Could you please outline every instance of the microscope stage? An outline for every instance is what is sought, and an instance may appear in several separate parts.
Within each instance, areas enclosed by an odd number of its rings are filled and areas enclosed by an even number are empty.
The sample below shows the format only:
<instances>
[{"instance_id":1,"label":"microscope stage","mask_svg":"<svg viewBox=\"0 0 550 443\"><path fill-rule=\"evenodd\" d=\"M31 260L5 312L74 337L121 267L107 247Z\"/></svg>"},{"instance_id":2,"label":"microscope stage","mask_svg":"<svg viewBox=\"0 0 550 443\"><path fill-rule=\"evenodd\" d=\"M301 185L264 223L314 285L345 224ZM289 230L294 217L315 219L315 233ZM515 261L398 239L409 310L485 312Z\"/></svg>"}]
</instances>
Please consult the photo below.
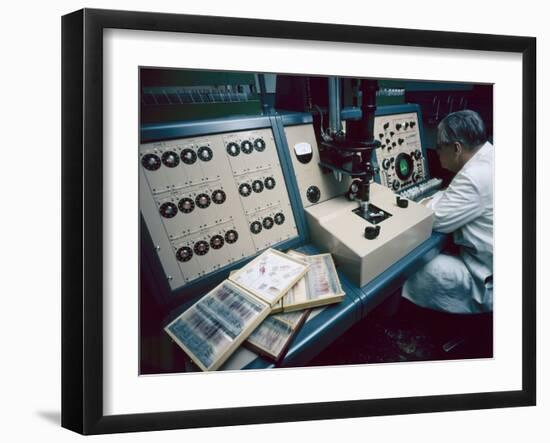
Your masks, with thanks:
<instances>
[{"instance_id":1,"label":"microscope stage","mask_svg":"<svg viewBox=\"0 0 550 443\"><path fill-rule=\"evenodd\" d=\"M375 224L366 220L362 214L358 214L359 203L343 197L337 197L305 209L313 243L323 250L327 250L331 252L338 267L356 284L361 287L365 285L393 264L430 237L433 223L433 212L424 206L409 200L407 209L399 207L396 202L396 195L389 189L373 182L370 186L370 202L375 208L391 215ZM380 226L380 232L375 239L365 239L365 227Z\"/></svg>"}]
</instances>

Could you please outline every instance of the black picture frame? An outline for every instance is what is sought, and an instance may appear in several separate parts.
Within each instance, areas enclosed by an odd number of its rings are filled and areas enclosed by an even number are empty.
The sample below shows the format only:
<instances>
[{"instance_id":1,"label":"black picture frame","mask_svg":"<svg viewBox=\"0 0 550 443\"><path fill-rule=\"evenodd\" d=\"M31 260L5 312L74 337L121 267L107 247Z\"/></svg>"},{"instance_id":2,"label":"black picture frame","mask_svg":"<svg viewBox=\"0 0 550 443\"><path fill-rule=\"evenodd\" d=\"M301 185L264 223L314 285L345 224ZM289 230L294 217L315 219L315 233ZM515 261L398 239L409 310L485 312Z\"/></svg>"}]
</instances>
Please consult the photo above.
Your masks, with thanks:
<instances>
[{"instance_id":1,"label":"black picture frame","mask_svg":"<svg viewBox=\"0 0 550 443\"><path fill-rule=\"evenodd\" d=\"M93 434L292 421L523 406L536 405L536 90L536 38L477 34L252 19L84 9L62 17L62 381L62 426L83 434ZM517 53L522 55L522 183L523 187L522 340L522 389L512 391L316 403L166 412L107 416L103 412L103 340L102 335L103 289L103 150L102 146L103 128L102 116L103 96L103 31L108 28L138 30L361 43L431 48L460 49Z\"/></svg>"}]
</instances>

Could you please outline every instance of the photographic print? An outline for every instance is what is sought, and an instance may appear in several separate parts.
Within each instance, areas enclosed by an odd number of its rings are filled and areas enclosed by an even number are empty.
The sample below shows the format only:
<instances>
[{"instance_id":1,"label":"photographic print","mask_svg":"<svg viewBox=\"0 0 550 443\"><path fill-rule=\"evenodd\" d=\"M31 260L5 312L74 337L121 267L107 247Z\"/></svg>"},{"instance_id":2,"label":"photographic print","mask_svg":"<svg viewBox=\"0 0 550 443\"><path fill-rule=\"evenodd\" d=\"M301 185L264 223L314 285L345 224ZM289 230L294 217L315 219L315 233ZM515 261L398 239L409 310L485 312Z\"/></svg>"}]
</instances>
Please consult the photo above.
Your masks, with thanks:
<instances>
[{"instance_id":1,"label":"photographic print","mask_svg":"<svg viewBox=\"0 0 550 443\"><path fill-rule=\"evenodd\" d=\"M80 432L92 433L338 417L525 405L534 403L534 240L533 217L535 188L527 173L536 164L529 140L534 137L534 38L403 30L114 11L83 10L63 18L63 193L64 197L63 352L63 424ZM504 194L524 209L520 233L509 235L510 220L492 217ZM505 186L496 171L515 168L513 151L524 161L517 186ZM510 257L522 257L521 279L509 279ZM283 405L274 380L301 386L285 394ZM420 370L424 381L411 385L406 381ZM276 56L284 41L285 59Z\"/></svg>"}]
</instances>

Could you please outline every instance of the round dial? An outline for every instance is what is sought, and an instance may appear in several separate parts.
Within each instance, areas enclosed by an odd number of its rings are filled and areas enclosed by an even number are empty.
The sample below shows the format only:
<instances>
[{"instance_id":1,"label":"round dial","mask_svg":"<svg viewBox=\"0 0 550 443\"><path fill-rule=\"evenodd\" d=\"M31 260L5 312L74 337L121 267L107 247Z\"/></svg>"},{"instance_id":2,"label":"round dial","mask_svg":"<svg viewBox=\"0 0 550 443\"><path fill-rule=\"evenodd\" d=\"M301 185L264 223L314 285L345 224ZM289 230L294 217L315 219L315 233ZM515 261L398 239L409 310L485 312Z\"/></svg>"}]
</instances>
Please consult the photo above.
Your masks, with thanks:
<instances>
[{"instance_id":1,"label":"round dial","mask_svg":"<svg viewBox=\"0 0 550 443\"><path fill-rule=\"evenodd\" d=\"M266 146L265 141L261 138L257 138L254 142L254 148L259 152L260 152L264 151Z\"/></svg>"},{"instance_id":2,"label":"round dial","mask_svg":"<svg viewBox=\"0 0 550 443\"><path fill-rule=\"evenodd\" d=\"M232 142L228 144L227 143L226 149L227 153L231 156L235 157L236 156L240 153L240 148L238 144L233 142Z\"/></svg>"},{"instance_id":3,"label":"round dial","mask_svg":"<svg viewBox=\"0 0 550 443\"><path fill-rule=\"evenodd\" d=\"M259 221L255 221L250 225L250 229L253 234L257 234L261 232L262 230L262 225Z\"/></svg>"},{"instance_id":4,"label":"round dial","mask_svg":"<svg viewBox=\"0 0 550 443\"><path fill-rule=\"evenodd\" d=\"M272 228L274 224L274 222L273 218L268 216L269 217L264 218L262 222L263 227L268 230Z\"/></svg>"},{"instance_id":5,"label":"round dial","mask_svg":"<svg viewBox=\"0 0 550 443\"><path fill-rule=\"evenodd\" d=\"M253 191L257 193L261 193L262 192L264 188L264 184L263 183L261 180L254 180L252 183L252 187Z\"/></svg>"},{"instance_id":6,"label":"round dial","mask_svg":"<svg viewBox=\"0 0 550 443\"><path fill-rule=\"evenodd\" d=\"M143 167L150 171L154 171L160 168L161 164L161 160L160 159L157 155L149 153L144 155L141 160Z\"/></svg>"},{"instance_id":7,"label":"round dial","mask_svg":"<svg viewBox=\"0 0 550 443\"><path fill-rule=\"evenodd\" d=\"M215 190L212 194L212 201L216 204L221 204L225 202L226 198L226 193L222 190Z\"/></svg>"},{"instance_id":8,"label":"round dial","mask_svg":"<svg viewBox=\"0 0 550 443\"><path fill-rule=\"evenodd\" d=\"M395 168L397 176L402 180L406 180L412 175L413 171L413 161L412 157L408 154L404 153L400 153L395 160Z\"/></svg>"},{"instance_id":9,"label":"round dial","mask_svg":"<svg viewBox=\"0 0 550 443\"><path fill-rule=\"evenodd\" d=\"M225 241L230 244L231 244L235 243L238 239L238 234L236 230L230 230L225 233Z\"/></svg>"},{"instance_id":10,"label":"round dial","mask_svg":"<svg viewBox=\"0 0 550 443\"><path fill-rule=\"evenodd\" d=\"M246 140L241 143L241 148L242 152L246 154L250 154L253 150L253 144L248 140Z\"/></svg>"},{"instance_id":11,"label":"round dial","mask_svg":"<svg viewBox=\"0 0 550 443\"><path fill-rule=\"evenodd\" d=\"M307 189L306 194L306 196L309 202L313 203L317 203L319 201L321 194L319 188L316 186L311 186Z\"/></svg>"},{"instance_id":12,"label":"round dial","mask_svg":"<svg viewBox=\"0 0 550 443\"><path fill-rule=\"evenodd\" d=\"M210 240L210 246L214 249L220 249L224 244L224 238L220 235L214 235Z\"/></svg>"},{"instance_id":13,"label":"round dial","mask_svg":"<svg viewBox=\"0 0 550 443\"><path fill-rule=\"evenodd\" d=\"M210 197L206 194L202 193L196 196L195 200L196 204L198 207L203 209L208 207L209 206L211 201Z\"/></svg>"},{"instance_id":14,"label":"round dial","mask_svg":"<svg viewBox=\"0 0 550 443\"><path fill-rule=\"evenodd\" d=\"M178 206L179 210L184 213L189 213L193 211L195 207L195 205L194 201L190 198L184 197L186 198L183 198L179 201Z\"/></svg>"},{"instance_id":15,"label":"round dial","mask_svg":"<svg viewBox=\"0 0 550 443\"><path fill-rule=\"evenodd\" d=\"M167 151L162 154L162 163L167 167L171 168L176 167L179 163L179 157L175 152L171 151Z\"/></svg>"},{"instance_id":16,"label":"round dial","mask_svg":"<svg viewBox=\"0 0 550 443\"><path fill-rule=\"evenodd\" d=\"M209 244L205 241L202 240L195 243L194 247L194 251L197 255L201 256L206 254L209 250Z\"/></svg>"},{"instance_id":17,"label":"round dial","mask_svg":"<svg viewBox=\"0 0 550 443\"><path fill-rule=\"evenodd\" d=\"M418 150L415 150L414 154L414 158L418 160L420 160L422 158L422 154L420 150L416 149Z\"/></svg>"},{"instance_id":18,"label":"round dial","mask_svg":"<svg viewBox=\"0 0 550 443\"><path fill-rule=\"evenodd\" d=\"M213 157L213 153L209 146L203 146L199 148L198 152L198 156L201 160L206 162L211 160Z\"/></svg>"},{"instance_id":19,"label":"round dial","mask_svg":"<svg viewBox=\"0 0 550 443\"><path fill-rule=\"evenodd\" d=\"M177 260L181 262L185 262L189 261L192 257L193 256L193 252L191 248L186 246L179 248L176 252L176 256Z\"/></svg>"},{"instance_id":20,"label":"round dial","mask_svg":"<svg viewBox=\"0 0 550 443\"><path fill-rule=\"evenodd\" d=\"M239 192L242 196L246 197L250 195L252 191L250 184L246 183L242 183L239 187Z\"/></svg>"},{"instance_id":21,"label":"round dial","mask_svg":"<svg viewBox=\"0 0 550 443\"><path fill-rule=\"evenodd\" d=\"M279 212L274 215L274 221L277 225L281 225L284 223L285 219L285 217L283 213Z\"/></svg>"},{"instance_id":22,"label":"round dial","mask_svg":"<svg viewBox=\"0 0 550 443\"><path fill-rule=\"evenodd\" d=\"M162 216L166 218L170 218L174 217L177 213L178 212L177 208L175 204L171 202L165 202L160 206L159 211Z\"/></svg>"},{"instance_id":23,"label":"round dial","mask_svg":"<svg viewBox=\"0 0 550 443\"><path fill-rule=\"evenodd\" d=\"M389 169L389 168L391 164L391 163L390 159L387 158L382 161L382 165L383 169Z\"/></svg>"},{"instance_id":24,"label":"round dial","mask_svg":"<svg viewBox=\"0 0 550 443\"><path fill-rule=\"evenodd\" d=\"M266 188L270 190L274 188L276 183L274 178L272 177L268 177L264 180L264 184Z\"/></svg>"},{"instance_id":25,"label":"round dial","mask_svg":"<svg viewBox=\"0 0 550 443\"><path fill-rule=\"evenodd\" d=\"M190 149L191 148L187 148L182 150L181 155L181 160L186 164L190 165L195 163L197 159L197 155L194 150Z\"/></svg>"},{"instance_id":26,"label":"round dial","mask_svg":"<svg viewBox=\"0 0 550 443\"><path fill-rule=\"evenodd\" d=\"M400 182L396 179L394 179L392 183L392 186L393 190L397 191L400 187Z\"/></svg>"}]
</instances>

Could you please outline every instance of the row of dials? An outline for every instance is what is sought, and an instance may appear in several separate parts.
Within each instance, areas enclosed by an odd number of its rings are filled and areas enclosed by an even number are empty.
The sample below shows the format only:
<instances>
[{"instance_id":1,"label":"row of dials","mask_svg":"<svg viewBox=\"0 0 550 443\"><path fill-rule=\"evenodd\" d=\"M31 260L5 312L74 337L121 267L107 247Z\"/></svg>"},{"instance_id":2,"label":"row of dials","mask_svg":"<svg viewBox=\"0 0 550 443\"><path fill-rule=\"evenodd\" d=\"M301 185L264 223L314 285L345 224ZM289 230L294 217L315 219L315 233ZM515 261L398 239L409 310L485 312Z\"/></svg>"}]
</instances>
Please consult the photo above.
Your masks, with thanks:
<instances>
[{"instance_id":1,"label":"row of dials","mask_svg":"<svg viewBox=\"0 0 550 443\"><path fill-rule=\"evenodd\" d=\"M275 188L276 182L273 177L266 177L263 181L259 179L255 180L250 183L246 182L240 184L238 189L241 196L248 197L253 191L256 193L261 193L265 189L271 190Z\"/></svg>"},{"instance_id":2,"label":"row of dials","mask_svg":"<svg viewBox=\"0 0 550 443\"><path fill-rule=\"evenodd\" d=\"M269 216L265 217L261 220L256 220L250 224L250 231L254 234L259 234L263 229L270 230L275 225L282 225L285 221L285 215L281 212L277 212L273 217Z\"/></svg>"},{"instance_id":3,"label":"row of dials","mask_svg":"<svg viewBox=\"0 0 550 443\"><path fill-rule=\"evenodd\" d=\"M203 256L207 254L211 248L215 250L221 249L225 243L230 244L236 243L239 236L236 230L228 230L224 236L217 234L211 237L209 241L204 240L200 240L194 243L193 246L183 246L177 249L176 254L177 261L186 262L192 258L194 254L198 256Z\"/></svg>"},{"instance_id":4,"label":"row of dials","mask_svg":"<svg viewBox=\"0 0 550 443\"><path fill-rule=\"evenodd\" d=\"M179 155L173 151L166 151L162 153L160 158L157 154L151 153L144 154L141 160L141 162L144 168L150 171L156 171L163 165L169 168L174 168L178 166L180 162L180 157L182 162L188 165L192 165L199 159L205 162L209 162L213 157L213 152L211 148L207 146L201 146L196 153L193 149L187 148L183 149Z\"/></svg>"},{"instance_id":5,"label":"row of dials","mask_svg":"<svg viewBox=\"0 0 550 443\"><path fill-rule=\"evenodd\" d=\"M211 196L206 193L199 193L194 199L187 197L180 199L178 203L168 202L162 203L159 208L159 211L162 217L167 218L173 218L179 211L185 214L192 212L197 207L203 209L208 208L212 202L216 204L221 204L225 202L226 198L226 194L223 190L219 189L212 192Z\"/></svg>"},{"instance_id":6,"label":"row of dials","mask_svg":"<svg viewBox=\"0 0 550 443\"><path fill-rule=\"evenodd\" d=\"M406 130L410 128L412 129L416 126L416 122L413 120L410 121L400 122L395 123L395 129L396 131L400 131L402 129L406 131ZM383 125L383 129L386 131L390 129L390 124L391 123L387 122Z\"/></svg>"},{"instance_id":7,"label":"row of dials","mask_svg":"<svg viewBox=\"0 0 550 443\"><path fill-rule=\"evenodd\" d=\"M234 157L238 156L240 153L247 154L251 154L255 150L259 152L263 152L266 147L265 141L261 138L257 138L253 141L245 140L240 143L235 142L231 142L227 143L226 148L227 153L231 156Z\"/></svg>"}]
</instances>

